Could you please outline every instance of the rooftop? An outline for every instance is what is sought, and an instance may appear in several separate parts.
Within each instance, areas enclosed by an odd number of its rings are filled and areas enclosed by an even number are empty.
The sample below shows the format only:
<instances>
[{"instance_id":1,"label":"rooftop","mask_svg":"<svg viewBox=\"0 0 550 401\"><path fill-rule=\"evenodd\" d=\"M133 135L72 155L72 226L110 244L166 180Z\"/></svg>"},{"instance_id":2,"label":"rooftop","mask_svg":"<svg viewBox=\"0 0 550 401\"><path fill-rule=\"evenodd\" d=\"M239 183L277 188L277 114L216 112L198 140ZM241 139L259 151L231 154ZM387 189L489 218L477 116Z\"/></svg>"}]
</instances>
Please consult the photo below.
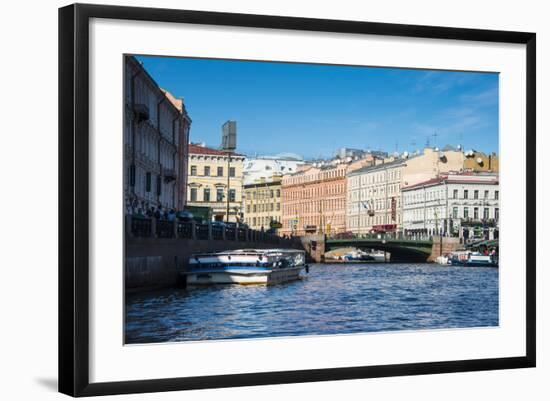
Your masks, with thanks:
<instances>
[{"instance_id":1,"label":"rooftop","mask_svg":"<svg viewBox=\"0 0 550 401\"><path fill-rule=\"evenodd\" d=\"M404 191L415 189L428 186L437 185L444 183L456 183L479 184L498 184L499 178L497 174L482 173L480 174L454 174L442 175L438 177L430 179L426 181L402 188L403 192Z\"/></svg>"},{"instance_id":2,"label":"rooftop","mask_svg":"<svg viewBox=\"0 0 550 401\"><path fill-rule=\"evenodd\" d=\"M233 156L244 156L233 152L228 152L217 149L210 148L202 145L194 144L190 143L192 144L189 144L189 154L197 154L214 155L227 156L228 153L232 155Z\"/></svg>"},{"instance_id":3,"label":"rooftop","mask_svg":"<svg viewBox=\"0 0 550 401\"><path fill-rule=\"evenodd\" d=\"M398 159L393 161L362 167L353 171L347 175L352 176L374 171L388 169L386 168L396 167L400 165L404 165L407 161L404 159Z\"/></svg>"}]
</instances>

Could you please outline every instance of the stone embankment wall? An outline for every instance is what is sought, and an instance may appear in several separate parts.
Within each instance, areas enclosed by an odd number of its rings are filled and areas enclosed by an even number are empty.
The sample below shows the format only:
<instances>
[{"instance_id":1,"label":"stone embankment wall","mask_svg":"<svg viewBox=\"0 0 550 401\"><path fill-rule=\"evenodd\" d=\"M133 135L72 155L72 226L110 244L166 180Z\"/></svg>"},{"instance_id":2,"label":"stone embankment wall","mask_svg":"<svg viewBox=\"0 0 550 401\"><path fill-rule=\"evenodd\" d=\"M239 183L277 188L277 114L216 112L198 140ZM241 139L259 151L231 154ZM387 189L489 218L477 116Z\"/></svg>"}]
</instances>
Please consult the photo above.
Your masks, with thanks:
<instances>
[{"instance_id":1,"label":"stone embankment wall","mask_svg":"<svg viewBox=\"0 0 550 401\"><path fill-rule=\"evenodd\" d=\"M434 262L438 256L445 255L450 253L459 249L462 245L459 238L451 237L446 237L434 236L433 239L432 252L427 261L430 262Z\"/></svg>"},{"instance_id":2,"label":"stone embankment wall","mask_svg":"<svg viewBox=\"0 0 550 401\"><path fill-rule=\"evenodd\" d=\"M171 238L151 238L131 237L126 239L125 254L125 286L128 291L136 291L144 289L164 288L181 284L180 272L186 269L190 256L195 253L252 248L268 249L289 247L285 244L222 240L206 240ZM302 249L297 241L293 248Z\"/></svg>"}]
</instances>

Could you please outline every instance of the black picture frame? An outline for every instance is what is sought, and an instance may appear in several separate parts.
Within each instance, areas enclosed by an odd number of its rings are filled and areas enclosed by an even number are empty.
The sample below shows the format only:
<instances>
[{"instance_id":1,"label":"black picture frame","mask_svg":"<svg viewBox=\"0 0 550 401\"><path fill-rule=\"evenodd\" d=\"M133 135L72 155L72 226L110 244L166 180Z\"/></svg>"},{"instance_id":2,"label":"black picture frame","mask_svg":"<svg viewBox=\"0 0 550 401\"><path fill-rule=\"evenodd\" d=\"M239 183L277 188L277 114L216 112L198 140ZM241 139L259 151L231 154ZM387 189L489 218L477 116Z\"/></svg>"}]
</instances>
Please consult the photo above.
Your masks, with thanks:
<instances>
[{"instance_id":1,"label":"black picture frame","mask_svg":"<svg viewBox=\"0 0 550 401\"><path fill-rule=\"evenodd\" d=\"M59 391L72 396L86 396L243 386L411 375L535 367L536 360L536 318L535 311L536 251L535 148L536 144L536 34L532 33L410 25L211 12L97 5L75 4L59 9L59 295ZM526 318L526 351L524 356L516 357L386 365L222 375L95 383L89 382L89 268L88 264L89 250L89 131L89 100L89 22L91 18L150 21L212 25L394 36L526 44L526 148L527 152L526 179Z\"/></svg>"}]
</instances>

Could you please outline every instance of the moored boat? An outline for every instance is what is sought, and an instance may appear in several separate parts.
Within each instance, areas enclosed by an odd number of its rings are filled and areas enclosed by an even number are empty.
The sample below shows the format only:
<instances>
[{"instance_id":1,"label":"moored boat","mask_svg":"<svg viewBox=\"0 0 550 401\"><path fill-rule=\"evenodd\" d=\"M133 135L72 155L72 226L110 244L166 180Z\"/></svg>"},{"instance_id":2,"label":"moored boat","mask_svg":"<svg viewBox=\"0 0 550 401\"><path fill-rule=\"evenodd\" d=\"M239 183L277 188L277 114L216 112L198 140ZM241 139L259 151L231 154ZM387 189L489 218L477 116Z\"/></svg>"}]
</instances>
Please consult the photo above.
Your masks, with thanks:
<instances>
[{"instance_id":1,"label":"moored boat","mask_svg":"<svg viewBox=\"0 0 550 401\"><path fill-rule=\"evenodd\" d=\"M455 266L478 267L498 267L498 260L494 257L490 255L484 255L478 252L462 251L464 252L459 252L453 253L450 259L450 263Z\"/></svg>"},{"instance_id":2,"label":"moored boat","mask_svg":"<svg viewBox=\"0 0 550 401\"><path fill-rule=\"evenodd\" d=\"M435 261L438 264L443 265L447 265L451 264L450 258L446 255L440 255L442 256L438 256Z\"/></svg>"},{"instance_id":3,"label":"moored boat","mask_svg":"<svg viewBox=\"0 0 550 401\"><path fill-rule=\"evenodd\" d=\"M304 251L289 249L243 249L229 251L195 254L190 257L188 269L184 273L188 285L237 284L262 284L269 285L278 284L299 279L301 271L306 268Z\"/></svg>"},{"instance_id":4,"label":"moored boat","mask_svg":"<svg viewBox=\"0 0 550 401\"><path fill-rule=\"evenodd\" d=\"M347 261L363 262L366 261L374 261L374 258L366 253L362 251L358 250L359 251L355 251L349 252L342 256L342 260Z\"/></svg>"}]
</instances>

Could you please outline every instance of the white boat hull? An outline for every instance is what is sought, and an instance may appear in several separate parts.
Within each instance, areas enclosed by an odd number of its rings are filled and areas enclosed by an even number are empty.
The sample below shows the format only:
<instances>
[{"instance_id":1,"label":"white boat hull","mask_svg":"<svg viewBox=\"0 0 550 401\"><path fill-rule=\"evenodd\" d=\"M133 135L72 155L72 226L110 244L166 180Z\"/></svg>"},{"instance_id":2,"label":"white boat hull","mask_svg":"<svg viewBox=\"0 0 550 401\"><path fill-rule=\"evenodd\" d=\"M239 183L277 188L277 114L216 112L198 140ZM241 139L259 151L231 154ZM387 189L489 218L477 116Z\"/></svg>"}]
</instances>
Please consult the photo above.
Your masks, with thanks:
<instances>
[{"instance_id":1,"label":"white boat hull","mask_svg":"<svg viewBox=\"0 0 550 401\"><path fill-rule=\"evenodd\" d=\"M304 266L297 266L288 268L272 270L243 271L235 270L205 271L197 272L192 271L185 273L187 280L187 285L194 286L205 285L228 284L234 284L251 285L255 284L264 285L273 285L296 280L300 278L300 273L304 268Z\"/></svg>"}]
</instances>

